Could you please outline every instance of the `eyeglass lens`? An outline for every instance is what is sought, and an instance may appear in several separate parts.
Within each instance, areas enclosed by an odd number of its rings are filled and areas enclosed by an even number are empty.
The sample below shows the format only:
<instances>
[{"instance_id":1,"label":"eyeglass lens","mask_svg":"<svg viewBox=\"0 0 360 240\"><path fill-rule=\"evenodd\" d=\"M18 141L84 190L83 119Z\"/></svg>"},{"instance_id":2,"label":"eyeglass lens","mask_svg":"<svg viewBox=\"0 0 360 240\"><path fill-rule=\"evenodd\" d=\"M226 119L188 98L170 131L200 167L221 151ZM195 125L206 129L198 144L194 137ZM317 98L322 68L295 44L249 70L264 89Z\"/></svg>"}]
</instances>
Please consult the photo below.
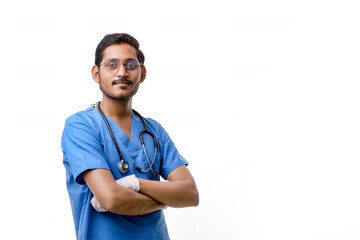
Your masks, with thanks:
<instances>
[{"instance_id":1,"label":"eyeglass lens","mask_svg":"<svg viewBox=\"0 0 360 240\"><path fill-rule=\"evenodd\" d=\"M110 59L104 63L105 69L109 72L115 72L119 69L121 64L124 64L125 69L129 72L134 72L138 70L140 65L137 60L129 60L123 63L119 60L117 59Z\"/></svg>"}]
</instances>

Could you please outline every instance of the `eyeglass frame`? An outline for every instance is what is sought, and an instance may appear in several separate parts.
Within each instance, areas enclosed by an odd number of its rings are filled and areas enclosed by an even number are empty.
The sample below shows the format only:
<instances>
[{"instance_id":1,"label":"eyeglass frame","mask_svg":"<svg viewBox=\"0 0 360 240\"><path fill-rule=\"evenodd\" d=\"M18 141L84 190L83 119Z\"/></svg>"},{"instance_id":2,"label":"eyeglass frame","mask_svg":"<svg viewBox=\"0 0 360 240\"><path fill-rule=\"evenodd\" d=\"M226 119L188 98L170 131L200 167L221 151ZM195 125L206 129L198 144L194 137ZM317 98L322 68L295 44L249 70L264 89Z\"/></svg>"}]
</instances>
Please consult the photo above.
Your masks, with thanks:
<instances>
[{"instance_id":1,"label":"eyeglass frame","mask_svg":"<svg viewBox=\"0 0 360 240\"><path fill-rule=\"evenodd\" d=\"M104 68L108 73L112 73L114 74L118 72L121 67L120 66L121 64L125 66L124 67L127 73L131 73L130 74L138 72L141 67L142 65L143 67L143 63L141 63L136 59L130 58L125 61L126 62L121 62L120 59L114 58L113 59L109 59L98 64L97 66L100 68L100 65L104 65L104 64L110 61L117 60L119 64L119 68L117 70L111 71L107 71L106 64ZM129 71L126 66L126 63L129 61L136 61L138 63L139 67L135 70L131 70Z\"/></svg>"}]
</instances>

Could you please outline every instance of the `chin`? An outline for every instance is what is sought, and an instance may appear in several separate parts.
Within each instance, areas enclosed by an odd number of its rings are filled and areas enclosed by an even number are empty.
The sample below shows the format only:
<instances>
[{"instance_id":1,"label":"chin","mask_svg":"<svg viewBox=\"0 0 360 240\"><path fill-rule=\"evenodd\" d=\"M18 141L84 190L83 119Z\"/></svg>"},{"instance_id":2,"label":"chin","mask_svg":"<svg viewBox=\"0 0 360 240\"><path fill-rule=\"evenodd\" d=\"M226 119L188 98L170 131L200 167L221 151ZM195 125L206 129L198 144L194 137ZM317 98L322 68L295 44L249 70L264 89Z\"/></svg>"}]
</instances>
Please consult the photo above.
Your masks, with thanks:
<instances>
[{"instance_id":1,"label":"chin","mask_svg":"<svg viewBox=\"0 0 360 240\"><path fill-rule=\"evenodd\" d=\"M130 100L134 95L135 94L111 94L103 92L103 93L106 97L111 99L114 100L122 101L126 100Z\"/></svg>"}]
</instances>

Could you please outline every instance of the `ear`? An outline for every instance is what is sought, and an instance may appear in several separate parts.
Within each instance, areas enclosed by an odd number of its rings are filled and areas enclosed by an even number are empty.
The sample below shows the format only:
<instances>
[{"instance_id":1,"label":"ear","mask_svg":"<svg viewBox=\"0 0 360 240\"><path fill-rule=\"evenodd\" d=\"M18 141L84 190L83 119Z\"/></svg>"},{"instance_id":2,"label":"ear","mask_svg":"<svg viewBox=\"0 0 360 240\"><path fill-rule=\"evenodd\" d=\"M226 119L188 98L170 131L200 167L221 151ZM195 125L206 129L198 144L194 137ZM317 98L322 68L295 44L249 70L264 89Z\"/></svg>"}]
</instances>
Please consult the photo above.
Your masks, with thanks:
<instances>
[{"instance_id":1,"label":"ear","mask_svg":"<svg viewBox=\"0 0 360 240\"><path fill-rule=\"evenodd\" d=\"M92 74L93 80L97 83L101 82L100 81L99 74L99 70L100 70L98 66L96 65L95 64L92 68L91 72Z\"/></svg>"},{"instance_id":2,"label":"ear","mask_svg":"<svg viewBox=\"0 0 360 240\"><path fill-rule=\"evenodd\" d=\"M142 65L141 68L141 72L140 83L144 82L144 81L146 77L146 69L144 65Z\"/></svg>"}]
</instances>

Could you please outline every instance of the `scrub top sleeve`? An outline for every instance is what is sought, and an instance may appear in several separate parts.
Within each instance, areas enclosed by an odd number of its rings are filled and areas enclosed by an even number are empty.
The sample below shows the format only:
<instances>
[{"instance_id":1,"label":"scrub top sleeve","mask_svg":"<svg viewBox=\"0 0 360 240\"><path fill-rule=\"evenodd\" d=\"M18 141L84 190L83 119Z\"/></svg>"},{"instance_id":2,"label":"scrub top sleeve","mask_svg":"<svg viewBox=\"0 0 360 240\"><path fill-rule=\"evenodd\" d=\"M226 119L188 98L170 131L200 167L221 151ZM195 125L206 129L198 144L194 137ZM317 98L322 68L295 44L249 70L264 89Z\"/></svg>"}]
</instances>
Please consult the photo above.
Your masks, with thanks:
<instances>
[{"instance_id":1,"label":"scrub top sleeve","mask_svg":"<svg viewBox=\"0 0 360 240\"><path fill-rule=\"evenodd\" d=\"M110 170L103 152L101 143L100 138L100 132L91 121L87 121L79 115L74 115L67 120L65 126L62 138L62 146L64 154L64 161L68 161L70 168L72 174L76 182L80 184L86 184L81 174L85 171L91 169L103 168Z\"/></svg>"},{"instance_id":2,"label":"scrub top sleeve","mask_svg":"<svg viewBox=\"0 0 360 240\"><path fill-rule=\"evenodd\" d=\"M165 179L167 179L168 174L172 172L175 169L183 165L188 165L188 163L179 153L174 143L171 139L170 137L163 127L159 124L160 140L160 149L161 153L162 163L160 171L160 175Z\"/></svg>"}]
</instances>

